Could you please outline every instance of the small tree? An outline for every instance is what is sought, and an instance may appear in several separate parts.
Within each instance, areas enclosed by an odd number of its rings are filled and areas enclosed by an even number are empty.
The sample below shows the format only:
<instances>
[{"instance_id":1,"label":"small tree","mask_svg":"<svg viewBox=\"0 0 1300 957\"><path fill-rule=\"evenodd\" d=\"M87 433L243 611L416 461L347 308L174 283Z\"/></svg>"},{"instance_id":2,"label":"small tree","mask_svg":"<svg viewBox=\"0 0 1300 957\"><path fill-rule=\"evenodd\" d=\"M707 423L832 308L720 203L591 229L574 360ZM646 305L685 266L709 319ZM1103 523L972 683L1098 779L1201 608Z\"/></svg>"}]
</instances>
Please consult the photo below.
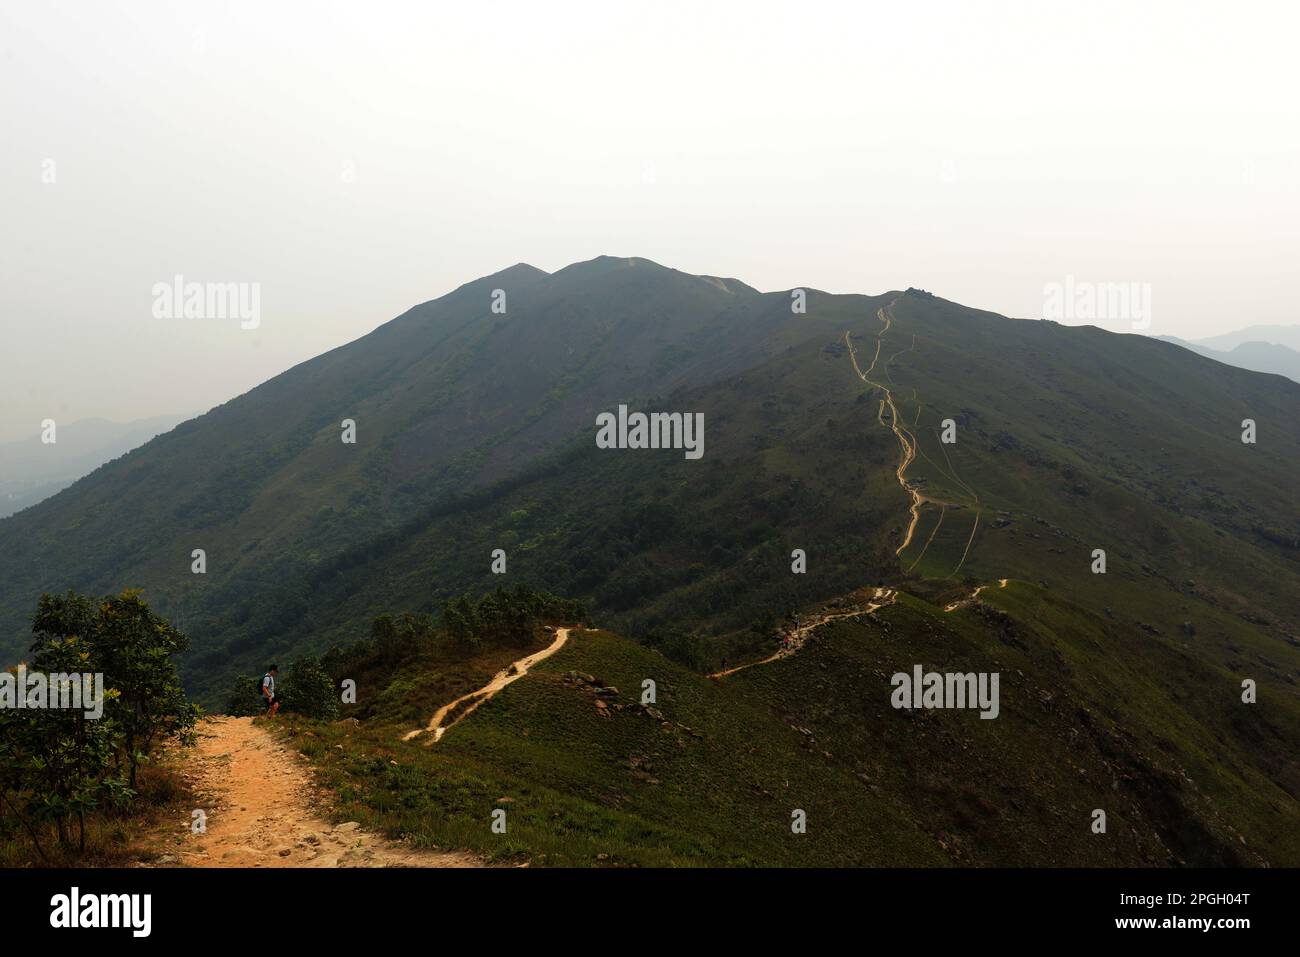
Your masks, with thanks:
<instances>
[{"instance_id":1,"label":"small tree","mask_svg":"<svg viewBox=\"0 0 1300 957\"><path fill-rule=\"evenodd\" d=\"M291 665L285 681L284 700L285 709L308 717L331 721L338 716L339 697L332 679L315 657L305 656L295 660Z\"/></svg>"},{"instance_id":2,"label":"small tree","mask_svg":"<svg viewBox=\"0 0 1300 957\"><path fill-rule=\"evenodd\" d=\"M85 851L85 814L104 803L121 805L133 794L120 772L114 772L115 758L122 740L120 729L106 714L119 695L112 689L103 689L105 696L105 716L98 719L86 717L85 710L45 707L0 711L0 790L4 802L28 829L39 854L44 855L32 823L46 821L54 823L61 844L69 844L68 821L71 816L78 824L78 849ZM91 656L83 639L74 636L50 641L43 652L41 668L53 674L76 675L89 669Z\"/></svg>"},{"instance_id":3,"label":"small tree","mask_svg":"<svg viewBox=\"0 0 1300 957\"><path fill-rule=\"evenodd\" d=\"M453 640L467 651L476 650L480 642L479 632L481 627L478 611L468 595L463 595L450 602L444 604L442 608L442 625Z\"/></svg>"},{"instance_id":4,"label":"small tree","mask_svg":"<svg viewBox=\"0 0 1300 957\"><path fill-rule=\"evenodd\" d=\"M116 690L104 713L122 734L123 756L129 769L128 782L134 788L139 764L163 738L191 739L200 709L186 700L172 657L187 648L189 638L150 610L137 591L124 591L121 595L106 597L96 605L89 599L71 592L64 596L42 595L32 624L36 639L32 646L35 669L54 672L57 647L69 636L79 636L86 656L81 670L102 673L109 688Z\"/></svg>"}]
</instances>

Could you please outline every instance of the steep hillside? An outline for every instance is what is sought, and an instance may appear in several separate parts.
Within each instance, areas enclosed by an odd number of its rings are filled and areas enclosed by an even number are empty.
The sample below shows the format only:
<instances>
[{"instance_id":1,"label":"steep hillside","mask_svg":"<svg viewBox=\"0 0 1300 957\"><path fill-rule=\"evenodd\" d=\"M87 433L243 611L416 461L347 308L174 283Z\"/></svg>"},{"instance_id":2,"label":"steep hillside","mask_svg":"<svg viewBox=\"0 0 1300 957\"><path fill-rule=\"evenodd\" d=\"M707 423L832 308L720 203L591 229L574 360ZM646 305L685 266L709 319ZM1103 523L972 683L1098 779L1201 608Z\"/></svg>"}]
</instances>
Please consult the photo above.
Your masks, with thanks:
<instances>
[{"instance_id":1,"label":"steep hillside","mask_svg":"<svg viewBox=\"0 0 1300 957\"><path fill-rule=\"evenodd\" d=\"M723 382L677 393L656 406L704 411L710 452L696 463L667 450L625 454L594 448L587 432L539 469L493 489L426 512L399 530L329 562L297 586L311 611L288 632L320 647L346 642L386 607L435 610L440 596L493 586L487 555L500 546L510 555L510 575L591 600L598 621L653 643L670 642L682 658L705 668L756 647L791 610L863 585L923 576L975 582L1010 577L1036 582L1112 619L1181 642L1210 661L1294 687L1297 665L1299 504L1292 471L1300 456L1295 417L1300 386L1224 367L1155 341L997 317L911 292L878 319L854 321L850 341L863 367L877 359L867 382L858 377L845 340L813 341ZM885 390L913 455L903 478L923 499L906 549L909 497L894 474L901 454ZM1242 444L1240 422L1256 418L1261 438L1255 446ZM808 553L808 573L790 574L790 553L797 547ZM673 632L695 631L726 640L685 643ZM1106 551L1106 573L1092 573L1094 549ZM940 442L945 418L956 424L956 443Z\"/></svg>"},{"instance_id":2,"label":"steep hillside","mask_svg":"<svg viewBox=\"0 0 1300 957\"><path fill-rule=\"evenodd\" d=\"M740 282L684 274L643 260L603 258L550 274L520 264L414 309L354 343L311 360L114 462L41 505L0 523L0 632L6 657L16 657L26 645L25 621L41 591L74 587L91 592L143 586L153 602L196 634L196 654L213 651L223 663L230 643L250 654L282 647L282 628L307 612L303 597L281 590L344 551L457 494L512 476L606 409L735 374L814 336L824 338L875 300L839 296L821 319L792 315L789 296L761 296ZM192 550L207 553L207 574L191 574ZM356 421L356 444L341 442L342 420Z\"/></svg>"}]
</instances>

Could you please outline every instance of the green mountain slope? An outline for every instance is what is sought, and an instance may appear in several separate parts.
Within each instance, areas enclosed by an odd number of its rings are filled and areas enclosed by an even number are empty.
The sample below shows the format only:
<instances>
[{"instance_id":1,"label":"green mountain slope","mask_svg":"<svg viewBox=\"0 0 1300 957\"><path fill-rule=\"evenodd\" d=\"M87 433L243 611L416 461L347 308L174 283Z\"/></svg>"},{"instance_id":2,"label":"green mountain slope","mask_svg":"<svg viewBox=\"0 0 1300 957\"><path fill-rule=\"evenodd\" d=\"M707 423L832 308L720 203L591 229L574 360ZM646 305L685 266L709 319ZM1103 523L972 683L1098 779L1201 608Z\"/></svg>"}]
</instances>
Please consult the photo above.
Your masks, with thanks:
<instances>
[{"instance_id":1,"label":"green mountain slope","mask_svg":"<svg viewBox=\"0 0 1300 957\"><path fill-rule=\"evenodd\" d=\"M597 625L475 712L434 749L399 735L506 665L517 649L489 648L470 662L429 652L358 668L362 725L317 725L303 741L356 815L413 839L547 862L877 864L1294 864L1300 861L1300 696L1300 384L1219 364L1160 340L995 316L912 290L875 297L809 292L807 313L791 310L792 296L608 256L548 275L522 265L467 285L154 440L0 526L0 648L16 660L40 591L138 588L193 639L182 669L191 689L208 703L267 660L352 645L385 612L437 613L448 598L522 581L586 602ZM973 711L898 711L889 706L890 675L917 667L1001 674L1001 716L984 722ZM705 453L597 448L594 417L618 406L704 415ZM798 653L712 680L704 675L769 657L780 634L826 605L880 586L899 596L880 612L824 625ZM502 842L483 832L484 803L513 794L515 830ZM583 671L621 688L620 709L595 707L592 685L564 673ZM663 687L662 720L636 707L635 692L647 676ZM809 813L807 840L790 842L792 810ZM1088 828L1098 807L1112 822L1105 839ZM207 575L190 573L193 548L207 550ZM342 419L357 421L356 445L340 442ZM507 555L506 574L491 571L494 549Z\"/></svg>"},{"instance_id":2,"label":"green mountain slope","mask_svg":"<svg viewBox=\"0 0 1300 957\"><path fill-rule=\"evenodd\" d=\"M1241 712L1229 676L1019 581L945 613L942 602L961 589L904 595L876 613L823 625L796 655L717 679L704 677L609 631L576 630L566 645L434 741L404 735L463 688L451 676L469 674L471 687L527 649L491 649L467 661L442 649L335 657L334 670L357 681L359 722L301 724L292 737L338 794L337 814L422 846L469 847L500 860L565 865L960 865L1041 866L1294 864L1300 856L1293 761L1285 781L1279 710ZM1001 672L1001 712L996 720L981 720L975 711L893 709L889 677L918 663L928 669ZM495 810L504 810L508 827L502 835L487 826ZM1293 728L1298 715L1293 700L1282 705L1283 720ZM1089 828L1098 808L1108 816L1104 835ZM806 834L790 828L796 811L806 814ZM654 682L655 702L641 703L647 680Z\"/></svg>"},{"instance_id":3,"label":"green mountain slope","mask_svg":"<svg viewBox=\"0 0 1300 957\"><path fill-rule=\"evenodd\" d=\"M210 661L228 665L230 653L252 661L285 646L284 630L308 611L303 595L284 590L349 548L363 544L456 494L511 477L593 420L597 410L735 374L812 337L831 335L862 297L845 297L821 320L793 316L788 296L761 296L740 282L688 275L642 260L604 257L547 275L522 264L472 283L399 317L364 338L293 369L106 466L45 503L0 523L0 650L14 658L26 647L25 621L40 591L72 587L91 592L143 586L154 605L195 632L200 665L190 671L202 689ZM191 574L193 549L207 552L207 574ZM357 422L357 444L340 441L343 419ZM496 290L504 291L504 315L493 311Z\"/></svg>"},{"instance_id":4,"label":"green mountain slope","mask_svg":"<svg viewBox=\"0 0 1300 957\"><path fill-rule=\"evenodd\" d=\"M925 495L911 544L895 557L908 523L908 498L893 473L900 453L877 389L857 379L842 341L815 339L740 375L672 395L656 407L704 410L709 452L697 463L669 451L619 453L595 448L586 433L531 474L420 515L398 531L351 550L295 585L309 611L297 624L303 641L324 648L359 634L370 617L394 606L433 612L442 596L495 585L487 557L494 547L508 551L510 575L591 600L598 620L639 638L663 642L685 629L724 639L692 647L686 657L706 667L760 646L788 612L866 584L924 576L976 582L1008 577L1036 582L1138 632L1186 646L1196 655L1293 692L1297 663L1297 500L1291 474L1300 452L1293 410L1300 391L1294 384L1206 362L1160 342L985 315L911 293L895 304L873 377L887 386L916 453L905 478ZM881 322L855 320L855 351L870 357ZM1262 437L1256 446L1240 443L1240 421L1255 417ZM794 547L810 556L807 575L789 573ZM956 423L956 444L939 442L944 419ZM1092 574L1093 550L1106 551L1107 573Z\"/></svg>"}]
</instances>

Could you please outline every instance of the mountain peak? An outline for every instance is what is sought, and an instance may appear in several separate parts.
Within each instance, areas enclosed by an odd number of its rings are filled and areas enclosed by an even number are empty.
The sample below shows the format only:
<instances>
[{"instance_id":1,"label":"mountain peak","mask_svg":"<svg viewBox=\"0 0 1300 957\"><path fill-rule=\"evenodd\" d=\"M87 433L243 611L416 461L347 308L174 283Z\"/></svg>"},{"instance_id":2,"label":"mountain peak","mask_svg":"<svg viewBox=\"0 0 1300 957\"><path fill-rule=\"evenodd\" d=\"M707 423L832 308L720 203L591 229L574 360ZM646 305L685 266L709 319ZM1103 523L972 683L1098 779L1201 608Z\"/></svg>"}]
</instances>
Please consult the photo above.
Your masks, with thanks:
<instances>
[{"instance_id":1,"label":"mountain peak","mask_svg":"<svg viewBox=\"0 0 1300 957\"><path fill-rule=\"evenodd\" d=\"M759 294L756 289L735 278L691 273L667 266L643 257L619 257L607 255L600 255L592 259L573 263L555 272L554 277L585 278L620 274L673 277L706 283L729 294Z\"/></svg>"},{"instance_id":2,"label":"mountain peak","mask_svg":"<svg viewBox=\"0 0 1300 957\"><path fill-rule=\"evenodd\" d=\"M475 282L496 281L534 281L547 278L550 274L539 268L523 262L518 263L481 278Z\"/></svg>"},{"instance_id":3,"label":"mountain peak","mask_svg":"<svg viewBox=\"0 0 1300 957\"><path fill-rule=\"evenodd\" d=\"M596 275L609 273L621 270L640 269L646 271L671 272L669 268L647 259L639 257L619 257L607 255L600 255L591 259L572 263L555 272L554 276L569 275Z\"/></svg>"},{"instance_id":4,"label":"mountain peak","mask_svg":"<svg viewBox=\"0 0 1300 957\"><path fill-rule=\"evenodd\" d=\"M467 292L474 292L485 287L492 288L506 283L519 284L532 283L550 277L545 271L526 263L520 262L493 273L482 276L463 284L444 296L429 302L434 302L454 297ZM431 303L423 303L422 306L427 306Z\"/></svg>"}]
</instances>

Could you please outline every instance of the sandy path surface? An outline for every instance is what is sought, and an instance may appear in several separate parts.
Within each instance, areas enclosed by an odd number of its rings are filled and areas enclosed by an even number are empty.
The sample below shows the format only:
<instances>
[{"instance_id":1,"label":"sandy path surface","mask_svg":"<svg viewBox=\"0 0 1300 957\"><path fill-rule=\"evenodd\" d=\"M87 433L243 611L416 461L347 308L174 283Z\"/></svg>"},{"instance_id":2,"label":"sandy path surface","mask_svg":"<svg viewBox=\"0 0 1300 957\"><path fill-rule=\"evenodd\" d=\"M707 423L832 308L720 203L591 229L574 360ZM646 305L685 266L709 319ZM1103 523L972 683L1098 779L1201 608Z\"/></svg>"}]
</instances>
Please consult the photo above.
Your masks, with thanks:
<instances>
[{"instance_id":1,"label":"sandy path surface","mask_svg":"<svg viewBox=\"0 0 1300 957\"><path fill-rule=\"evenodd\" d=\"M944 607L944 612L949 613L959 608L965 607L976 601L981 591L993 586L987 584L981 584L974 589L968 598L956 601ZM1009 580L1008 578L998 579L998 587L1003 588L1007 587Z\"/></svg>"},{"instance_id":2,"label":"sandy path surface","mask_svg":"<svg viewBox=\"0 0 1300 957\"><path fill-rule=\"evenodd\" d=\"M187 834L177 853L179 865L199 867L448 867L481 866L481 860L466 852L444 852L414 849L362 830L355 821L331 825L316 808L310 768L305 759L248 718L212 717L200 723L197 747L186 754L184 771L206 816L206 834Z\"/></svg>"},{"instance_id":3,"label":"sandy path surface","mask_svg":"<svg viewBox=\"0 0 1300 957\"><path fill-rule=\"evenodd\" d=\"M774 653L762 659L746 663L710 674L708 678L719 679L746 669L770 663L791 656L803 647L814 630L831 621L857 617L870 614L894 602L897 596L896 590L883 588L875 588L874 599L864 607L851 609L847 611L827 611L813 617L803 624L799 625L790 635L790 640Z\"/></svg>"},{"instance_id":4,"label":"sandy path surface","mask_svg":"<svg viewBox=\"0 0 1300 957\"><path fill-rule=\"evenodd\" d=\"M441 740L443 734L504 688L525 675L533 665L549 657L563 647L573 629L566 627L557 629L553 642L547 647L513 663L507 668L497 673L487 685L464 695L443 706L435 713L426 727L414 730L404 735L402 740L412 740L424 734L432 735L426 742L431 744ZM469 705L461 710L451 722L445 723L446 716L466 701Z\"/></svg>"}]
</instances>

